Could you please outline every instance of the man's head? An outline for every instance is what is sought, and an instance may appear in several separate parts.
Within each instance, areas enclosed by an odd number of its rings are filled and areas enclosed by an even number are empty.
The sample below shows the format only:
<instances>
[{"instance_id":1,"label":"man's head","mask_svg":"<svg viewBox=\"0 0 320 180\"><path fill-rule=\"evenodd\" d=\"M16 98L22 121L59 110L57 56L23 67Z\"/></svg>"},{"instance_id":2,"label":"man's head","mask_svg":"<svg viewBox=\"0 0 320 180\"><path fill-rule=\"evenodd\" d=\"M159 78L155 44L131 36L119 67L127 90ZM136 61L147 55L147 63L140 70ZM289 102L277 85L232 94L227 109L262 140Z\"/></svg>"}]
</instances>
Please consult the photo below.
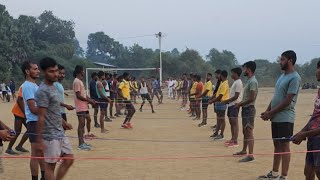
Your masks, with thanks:
<instances>
[{"instance_id":1,"label":"man's head","mask_svg":"<svg viewBox=\"0 0 320 180\"><path fill-rule=\"evenodd\" d=\"M226 80L228 76L228 72L226 70L222 70L220 76L221 81L225 81Z\"/></svg>"},{"instance_id":2,"label":"man's head","mask_svg":"<svg viewBox=\"0 0 320 180\"><path fill-rule=\"evenodd\" d=\"M106 80L110 80L110 75L112 74L106 73L105 74L105 78Z\"/></svg>"},{"instance_id":3,"label":"man's head","mask_svg":"<svg viewBox=\"0 0 320 180\"><path fill-rule=\"evenodd\" d=\"M100 80L104 80L105 78L105 73L103 71L99 71L98 74L99 81Z\"/></svg>"},{"instance_id":4,"label":"man's head","mask_svg":"<svg viewBox=\"0 0 320 180\"><path fill-rule=\"evenodd\" d=\"M212 74L211 73L207 73L206 79L207 81L211 81L212 77Z\"/></svg>"},{"instance_id":5,"label":"man's head","mask_svg":"<svg viewBox=\"0 0 320 180\"><path fill-rule=\"evenodd\" d=\"M231 69L231 78L234 80L239 79L239 77L240 77L242 73L242 69L240 67L236 67L236 68Z\"/></svg>"},{"instance_id":6,"label":"man's head","mask_svg":"<svg viewBox=\"0 0 320 180\"><path fill-rule=\"evenodd\" d=\"M118 81L120 82L124 79L122 75L118 76Z\"/></svg>"},{"instance_id":7,"label":"man's head","mask_svg":"<svg viewBox=\"0 0 320 180\"><path fill-rule=\"evenodd\" d=\"M215 77L217 80L221 80L220 77L222 71L219 69L215 71Z\"/></svg>"},{"instance_id":8,"label":"man's head","mask_svg":"<svg viewBox=\"0 0 320 180\"><path fill-rule=\"evenodd\" d=\"M145 78L143 77L141 77L141 82L145 82Z\"/></svg>"},{"instance_id":9,"label":"man's head","mask_svg":"<svg viewBox=\"0 0 320 180\"><path fill-rule=\"evenodd\" d=\"M152 75L151 80L154 81L155 79L154 75L153 77Z\"/></svg>"},{"instance_id":10,"label":"man's head","mask_svg":"<svg viewBox=\"0 0 320 180\"><path fill-rule=\"evenodd\" d=\"M33 63L30 61L26 61L22 63L21 69L25 76L25 78L30 78L35 80L35 79L39 78L39 74L40 72L38 68L38 65L34 63Z\"/></svg>"},{"instance_id":11,"label":"man's head","mask_svg":"<svg viewBox=\"0 0 320 180\"><path fill-rule=\"evenodd\" d=\"M41 59L39 64L43 74L46 81L54 83L53 82L59 81L58 80L59 74L59 70L57 64L57 63L53 58L47 57L42 59Z\"/></svg>"},{"instance_id":12,"label":"man's head","mask_svg":"<svg viewBox=\"0 0 320 180\"><path fill-rule=\"evenodd\" d=\"M243 70L244 76L250 76L254 74L256 69L256 63L253 61L249 61L245 63L244 63L242 67L243 67Z\"/></svg>"},{"instance_id":13,"label":"man's head","mask_svg":"<svg viewBox=\"0 0 320 180\"><path fill-rule=\"evenodd\" d=\"M316 77L319 82L320 80L320 59L317 64Z\"/></svg>"},{"instance_id":14,"label":"man's head","mask_svg":"<svg viewBox=\"0 0 320 180\"><path fill-rule=\"evenodd\" d=\"M125 72L124 71L123 75L122 75L124 80L129 81L130 78L129 73Z\"/></svg>"},{"instance_id":15,"label":"man's head","mask_svg":"<svg viewBox=\"0 0 320 180\"><path fill-rule=\"evenodd\" d=\"M200 75L196 75L195 78L196 81L199 82L201 81L201 76Z\"/></svg>"},{"instance_id":16,"label":"man's head","mask_svg":"<svg viewBox=\"0 0 320 180\"><path fill-rule=\"evenodd\" d=\"M58 81L62 82L61 81L65 78L65 67L59 64L58 65L59 72Z\"/></svg>"},{"instance_id":17,"label":"man's head","mask_svg":"<svg viewBox=\"0 0 320 180\"><path fill-rule=\"evenodd\" d=\"M281 54L280 61L280 65L282 70L286 70L290 68L291 69L295 65L297 57L296 58L296 53L294 51L290 50L289 50L287 51L286 51Z\"/></svg>"},{"instance_id":18,"label":"man's head","mask_svg":"<svg viewBox=\"0 0 320 180\"><path fill-rule=\"evenodd\" d=\"M117 74L113 74L112 78L113 76L113 79L117 79Z\"/></svg>"},{"instance_id":19,"label":"man's head","mask_svg":"<svg viewBox=\"0 0 320 180\"><path fill-rule=\"evenodd\" d=\"M92 80L96 81L98 77L96 72L93 72L91 75Z\"/></svg>"},{"instance_id":20,"label":"man's head","mask_svg":"<svg viewBox=\"0 0 320 180\"><path fill-rule=\"evenodd\" d=\"M85 75L83 66L79 65L78 64L75 68L74 73L73 71L73 75L76 79L76 77L80 79L81 81L84 77L84 73Z\"/></svg>"}]
</instances>

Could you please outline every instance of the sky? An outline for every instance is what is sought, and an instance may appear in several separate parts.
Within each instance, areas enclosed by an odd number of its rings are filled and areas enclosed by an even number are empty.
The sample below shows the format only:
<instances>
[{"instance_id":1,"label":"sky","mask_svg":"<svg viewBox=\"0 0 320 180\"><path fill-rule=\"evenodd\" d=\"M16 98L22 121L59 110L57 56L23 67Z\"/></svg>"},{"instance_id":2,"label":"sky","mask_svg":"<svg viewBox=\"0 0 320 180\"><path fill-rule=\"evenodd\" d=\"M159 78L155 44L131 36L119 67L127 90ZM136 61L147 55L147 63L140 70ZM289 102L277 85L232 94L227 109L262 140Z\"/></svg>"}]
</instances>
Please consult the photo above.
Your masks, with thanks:
<instances>
[{"instance_id":1,"label":"sky","mask_svg":"<svg viewBox=\"0 0 320 180\"><path fill-rule=\"evenodd\" d=\"M303 1L297 0L203 0L89 0L0 0L0 3L5 5L12 16L17 17L21 14L27 15L38 16L45 10L51 10L58 18L74 21L76 35L82 47L86 48L88 34L100 31L104 31L108 35L126 46L130 46L136 43L146 48L158 48L158 41L153 34L161 31L164 35L162 42L162 47L164 51L176 48L183 52L186 48L197 49L204 58L212 47L221 50L229 50L233 52L240 63L255 59L267 59L274 62L282 52L289 49L296 51L298 58L297 63L302 64L316 57L320 57L320 0L314 0ZM144 36L137 38L128 38L126 37Z\"/></svg>"}]
</instances>

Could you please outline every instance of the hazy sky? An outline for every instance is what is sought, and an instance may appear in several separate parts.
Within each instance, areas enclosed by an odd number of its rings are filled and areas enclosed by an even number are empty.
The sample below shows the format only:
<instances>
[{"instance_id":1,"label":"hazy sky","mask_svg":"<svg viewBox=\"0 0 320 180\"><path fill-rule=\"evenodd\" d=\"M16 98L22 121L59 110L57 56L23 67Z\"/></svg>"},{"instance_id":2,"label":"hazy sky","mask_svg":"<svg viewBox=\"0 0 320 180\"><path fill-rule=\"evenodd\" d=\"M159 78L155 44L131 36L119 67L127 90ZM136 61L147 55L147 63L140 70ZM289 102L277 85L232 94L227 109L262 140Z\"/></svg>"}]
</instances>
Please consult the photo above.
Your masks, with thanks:
<instances>
[{"instance_id":1,"label":"hazy sky","mask_svg":"<svg viewBox=\"0 0 320 180\"><path fill-rule=\"evenodd\" d=\"M45 10L52 10L55 15L63 19L72 20L76 23L75 29L77 38L85 48L88 34L97 31L103 31L125 45L136 43L149 48L158 48L158 40L153 36L130 39L116 39L119 38L153 34L160 31L167 35L163 40L163 50L170 50L176 47L182 52L186 47L196 49L204 56L213 48L220 50L226 49L232 51L236 56L239 62L260 58L264 58L274 61L281 52L288 49L296 50L298 57L298 63L303 63L315 57L320 57L320 0L314 0L303 1L299 0L229 0L169 0L110 0L0 0L0 4L5 4L12 16L17 17L21 14L37 16Z\"/></svg>"}]
</instances>

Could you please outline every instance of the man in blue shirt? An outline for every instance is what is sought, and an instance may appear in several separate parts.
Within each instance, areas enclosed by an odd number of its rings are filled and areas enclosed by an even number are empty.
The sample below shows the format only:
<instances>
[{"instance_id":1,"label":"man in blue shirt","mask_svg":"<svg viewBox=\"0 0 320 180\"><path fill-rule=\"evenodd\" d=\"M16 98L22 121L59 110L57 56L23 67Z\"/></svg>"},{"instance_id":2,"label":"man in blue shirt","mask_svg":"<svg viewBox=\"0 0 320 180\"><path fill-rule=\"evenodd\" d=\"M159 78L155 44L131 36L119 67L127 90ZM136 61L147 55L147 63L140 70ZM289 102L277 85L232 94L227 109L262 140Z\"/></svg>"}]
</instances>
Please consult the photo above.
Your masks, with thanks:
<instances>
[{"instance_id":1,"label":"man in blue shirt","mask_svg":"<svg viewBox=\"0 0 320 180\"><path fill-rule=\"evenodd\" d=\"M36 128L38 119L37 112L38 114L38 109L36 105L35 98L35 94L38 89L38 85L36 83L36 79L40 78L39 77L39 72L38 65L29 61L25 61L22 65L21 69L24 74L26 79L24 83L22 85L22 95L24 102L25 113L27 125L27 131L31 145L31 156L34 157L43 157L43 152L37 150L36 144L37 135ZM38 174L39 164L41 171L42 179L44 179L45 169L45 164L43 159L39 159L31 158L30 161L30 166L32 178L32 180L38 180Z\"/></svg>"},{"instance_id":2,"label":"man in blue shirt","mask_svg":"<svg viewBox=\"0 0 320 180\"><path fill-rule=\"evenodd\" d=\"M261 114L261 118L266 121L270 119L271 120L272 136L274 144L274 153L290 152L290 139L293 135L293 131L295 118L295 107L300 87L301 79L298 73L294 70L294 66L296 62L296 53L291 50L283 52L280 59L280 67L284 72L279 78L276 83L275 88L275 93L266 111ZM260 176L259 179L276 179L283 180L287 179L290 161L290 153L286 154L274 154L273 169L266 175ZM279 177L279 171L280 163L282 163L282 171Z\"/></svg>"}]
</instances>

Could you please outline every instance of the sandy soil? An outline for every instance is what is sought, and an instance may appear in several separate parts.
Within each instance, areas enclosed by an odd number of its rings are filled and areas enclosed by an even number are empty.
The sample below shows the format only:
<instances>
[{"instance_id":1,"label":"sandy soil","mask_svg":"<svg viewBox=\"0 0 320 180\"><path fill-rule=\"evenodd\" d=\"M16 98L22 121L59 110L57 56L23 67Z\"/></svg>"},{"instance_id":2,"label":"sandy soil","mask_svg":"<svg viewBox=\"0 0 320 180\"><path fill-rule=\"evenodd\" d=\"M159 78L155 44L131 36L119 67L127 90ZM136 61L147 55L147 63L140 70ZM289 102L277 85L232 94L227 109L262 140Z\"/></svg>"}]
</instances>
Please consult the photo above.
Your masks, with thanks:
<instances>
[{"instance_id":1,"label":"sandy soil","mask_svg":"<svg viewBox=\"0 0 320 180\"><path fill-rule=\"evenodd\" d=\"M74 138L71 139L75 156L80 158L91 157L115 157L119 158L130 157L135 157L138 159L130 160L119 159L113 160L77 160L65 179L71 180L94 179L128 179L133 180L166 179L201 180L218 179L233 180L231 179L244 180L256 179L258 175L262 175L271 169L273 156L257 156L254 162L243 164L238 163L239 158L231 157L209 157L212 156L227 156L241 149L242 141L239 148L227 148L223 146L223 141L213 142L209 137L212 133L209 126L201 128L197 127L198 121L194 121L189 118L185 111L179 109L179 102L165 99L165 104L161 105L155 105L156 114L152 114L148 104L145 108L145 112L137 112L133 119L134 126L134 130L129 130L119 129L124 117L118 118L113 123L107 123L107 127L111 132L107 134L101 134L99 129L93 128L93 133L101 138L142 139L150 140L183 141L194 141L192 142L160 142L138 141L96 140L88 142L93 145L93 150L89 151L81 151L77 150L78 140ZM270 139L268 140L255 140L255 153L260 154L269 154L273 152L273 147L271 137L270 122L264 122L260 118L256 118L255 125L255 138L260 139ZM5 173L0 175L0 179L30 179L29 159L4 159L4 165ZM313 104L316 91L308 90L300 94L297 106L297 117L295 125L295 132L299 131L308 120L313 110ZM289 175L289 179L296 180L304 179L303 172L305 153L297 153L292 155L291 165ZM260 93L257 101L257 116L265 110L273 94L273 89L260 89ZM11 113L12 103L4 103L0 102L1 116L1 120L13 127L13 117ZM68 118L75 128L77 127L77 119L74 112L69 112ZM292 151L302 151L306 149L306 144L304 141L300 146L292 145ZM210 116L209 124L213 125L215 121L212 105L210 107L209 118ZM227 123L225 138L230 139L230 125ZM183 159L142 159L151 157L160 158L177 157ZM76 130L72 130L66 134L72 136L76 136ZM69 96L66 101L73 104L73 99ZM182 157L193 157L200 156L205 158L196 158L190 159ZM29 142L24 146L29 149ZM242 133L239 137L242 139Z\"/></svg>"}]
</instances>

